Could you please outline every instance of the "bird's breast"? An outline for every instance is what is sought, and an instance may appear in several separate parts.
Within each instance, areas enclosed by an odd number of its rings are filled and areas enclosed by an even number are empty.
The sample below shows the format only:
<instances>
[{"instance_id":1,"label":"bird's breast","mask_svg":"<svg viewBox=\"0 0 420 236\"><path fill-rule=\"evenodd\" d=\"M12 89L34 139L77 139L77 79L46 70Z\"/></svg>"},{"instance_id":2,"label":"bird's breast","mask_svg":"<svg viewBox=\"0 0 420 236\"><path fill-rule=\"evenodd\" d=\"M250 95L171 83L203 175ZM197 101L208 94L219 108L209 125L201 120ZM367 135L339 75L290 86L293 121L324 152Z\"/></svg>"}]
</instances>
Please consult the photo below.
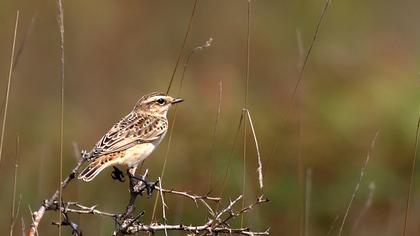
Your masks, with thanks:
<instances>
[{"instance_id":1,"label":"bird's breast","mask_svg":"<svg viewBox=\"0 0 420 236\"><path fill-rule=\"evenodd\" d=\"M122 159L122 163L120 164L124 164L130 167L134 167L136 166L143 161L152 153L156 146L154 143L141 143L143 144L138 144L126 150L125 155Z\"/></svg>"}]
</instances>

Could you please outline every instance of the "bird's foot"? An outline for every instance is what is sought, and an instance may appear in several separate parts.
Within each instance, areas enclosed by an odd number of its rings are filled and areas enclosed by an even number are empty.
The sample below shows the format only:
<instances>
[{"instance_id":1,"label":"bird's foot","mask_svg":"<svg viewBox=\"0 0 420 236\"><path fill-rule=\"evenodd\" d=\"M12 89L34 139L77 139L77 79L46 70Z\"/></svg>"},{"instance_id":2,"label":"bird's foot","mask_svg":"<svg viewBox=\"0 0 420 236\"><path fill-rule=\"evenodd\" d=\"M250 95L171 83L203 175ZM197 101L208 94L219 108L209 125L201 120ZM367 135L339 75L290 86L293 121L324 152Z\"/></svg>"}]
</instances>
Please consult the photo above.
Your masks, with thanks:
<instances>
[{"instance_id":1,"label":"bird's foot","mask_svg":"<svg viewBox=\"0 0 420 236\"><path fill-rule=\"evenodd\" d=\"M151 196L153 191L159 182L158 180L154 181L147 181L145 176L141 175L137 176L129 174L130 182L130 191L143 195L143 191L146 190L147 194L150 196Z\"/></svg>"},{"instance_id":2,"label":"bird's foot","mask_svg":"<svg viewBox=\"0 0 420 236\"><path fill-rule=\"evenodd\" d=\"M125 181L123 172L119 169L117 167L113 166L113 170L114 169L111 174L111 177L115 180L119 180L117 181L123 182Z\"/></svg>"}]
</instances>

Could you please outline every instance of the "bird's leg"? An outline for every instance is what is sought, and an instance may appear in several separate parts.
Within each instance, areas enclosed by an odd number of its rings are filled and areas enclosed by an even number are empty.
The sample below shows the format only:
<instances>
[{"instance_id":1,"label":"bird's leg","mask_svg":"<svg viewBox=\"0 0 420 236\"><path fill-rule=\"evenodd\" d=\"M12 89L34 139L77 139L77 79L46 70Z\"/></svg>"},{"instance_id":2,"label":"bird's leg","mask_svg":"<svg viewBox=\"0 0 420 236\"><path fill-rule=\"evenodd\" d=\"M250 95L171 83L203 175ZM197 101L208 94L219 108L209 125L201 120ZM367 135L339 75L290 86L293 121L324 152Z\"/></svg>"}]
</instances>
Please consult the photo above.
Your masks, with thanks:
<instances>
[{"instance_id":1,"label":"bird's leg","mask_svg":"<svg viewBox=\"0 0 420 236\"><path fill-rule=\"evenodd\" d=\"M111 174L111 177L116 180L120 180L118 181L123 182L125 181L123 172L119 169L117 167L113 166L113 170L114 169Z\"/></svg>"},{"instance_id":2,"label":"bird's leg","mask_svg":"<svg viewBox=\"0 0 420 236\"><path fill-rule=\"evenodd\" d=\"M136 190L138 190L140 186L138 186L139 184L139 180L135 178L135 173L136 167L132 167L127 170L127 174L129 178L129 189L131 193L138 193L140 192Z\"/></svg>"}]
</instances>

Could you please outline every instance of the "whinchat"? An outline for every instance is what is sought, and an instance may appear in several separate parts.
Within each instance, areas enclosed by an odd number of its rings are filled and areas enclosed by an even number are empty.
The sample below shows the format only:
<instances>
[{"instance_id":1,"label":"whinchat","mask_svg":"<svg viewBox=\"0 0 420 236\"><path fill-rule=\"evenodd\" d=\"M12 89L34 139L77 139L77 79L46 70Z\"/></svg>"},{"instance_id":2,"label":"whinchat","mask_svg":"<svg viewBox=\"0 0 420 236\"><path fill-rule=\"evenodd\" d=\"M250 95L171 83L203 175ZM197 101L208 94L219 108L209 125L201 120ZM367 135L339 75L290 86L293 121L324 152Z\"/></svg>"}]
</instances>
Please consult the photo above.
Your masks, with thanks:
<instances>
[{"instance_id":1,"label":"whinchat","mask_svg":"<svg viewBox=\"0 0 420 236\"><path fill-rule=\"evenodd\" d=\"M184 100L171 97L165 94L156 92L144 96L139 99L131 112L117 123L96 143L91 151L87 153L86 157L90 164L79 174L78 178L88 182L97 176L101 171L110 166L127 166L129 174L134 176L137 166L147 158L159 144L166 134L168 127L167 113L171 106Z\"/></svg>"}]
</instances>

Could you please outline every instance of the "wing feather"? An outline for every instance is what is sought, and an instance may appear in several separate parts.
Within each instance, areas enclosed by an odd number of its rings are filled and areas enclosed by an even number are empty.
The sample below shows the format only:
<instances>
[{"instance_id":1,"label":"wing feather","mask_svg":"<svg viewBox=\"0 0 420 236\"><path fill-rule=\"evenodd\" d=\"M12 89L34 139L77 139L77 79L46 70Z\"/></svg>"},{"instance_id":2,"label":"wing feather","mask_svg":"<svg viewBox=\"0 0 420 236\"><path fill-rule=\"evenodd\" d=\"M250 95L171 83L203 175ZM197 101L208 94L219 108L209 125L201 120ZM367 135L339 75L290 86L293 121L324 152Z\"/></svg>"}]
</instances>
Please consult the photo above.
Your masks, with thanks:
<instances>
[{"instance_id":1,"label":"wing feather","mask_svg":"<svg viewBox=\"0 0 420 236\"><path fill-rule=\"evenodd\" d=\"M125 150L137 144L147 142L151 142L158 139L166 132L168 123L166 117L158 117L145 114L139 114L134 111L130 113L111 128L95 145L90 154L90 158L91 160L103 155L119 151Z\"/></svg>"}]
</instances>

